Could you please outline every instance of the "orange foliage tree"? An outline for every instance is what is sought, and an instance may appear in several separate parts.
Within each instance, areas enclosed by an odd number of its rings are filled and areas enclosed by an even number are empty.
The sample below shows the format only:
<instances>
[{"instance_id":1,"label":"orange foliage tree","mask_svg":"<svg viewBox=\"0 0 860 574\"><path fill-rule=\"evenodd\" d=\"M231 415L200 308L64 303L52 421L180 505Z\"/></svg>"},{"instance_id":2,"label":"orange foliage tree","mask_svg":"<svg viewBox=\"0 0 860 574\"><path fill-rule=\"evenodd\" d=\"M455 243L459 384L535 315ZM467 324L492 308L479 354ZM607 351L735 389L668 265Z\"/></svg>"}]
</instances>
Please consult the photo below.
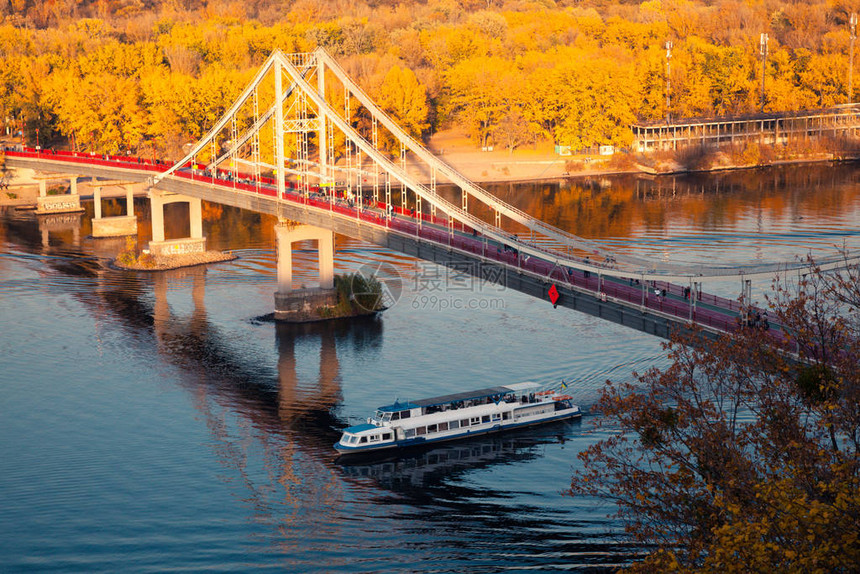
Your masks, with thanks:
<instances>
[{"instance_id":1,"label":"orange foliage tree","mask_svg":"<svg viewBox=\"0 0 860 574\"><path fill-rule=\"evenodd\" d=\"M619 516L634 537L656 549L643 561L628 569L633 572L853 572L860 569L860 382L856 366L860 360L860 325L855 314L860 308L860 268L854 266L836 275L813 270L792 287L780 286L771 299L771 311L785 338L771 337L755 325L703 345L695 336L674 338L667 346L671 363L667 369L652 369L640 377L639 385L608 385L596 409L605 416L601 424L621 431L595 444L580 455L585 467L572 480L571 492L598 496L616 502Z\"/></svg>"},{"instance_id":2,"label":"orange foliage tree","mask_svg":"<svg viewBox=\"0 0 860 574\"><path fill-rule=\"evenodd\" d=\"M766 112L836 105L848 101L849 15L860 8L860 0L796 2L788 0L650 0L636 4L591 0L575 3L467 3L438 0L405 5L361 1L345 5L329 0L285 3L280 0L256 0L244 3L209 0L117 0L106 2L10 0L0 3L0 113L7 124L24 125L30 142L37 127L45 140L57 136L97 151L152 149L173 156L181 146L207 129L231 98L274 47L290 52L324 47L340 58L371 64L374 72L367 90L389 100L383 105L417 137L448 127L461 126L483 147L497 134L528 131L528 140L544 139L577 147L629 142L629 123L666 117L717 116L758 111L762 77L758 42L760 33L770 34L769 55L764 74ZM666 71L664 43L673 40L671 110L665 110Z\"/></svg>"}]
</instances>

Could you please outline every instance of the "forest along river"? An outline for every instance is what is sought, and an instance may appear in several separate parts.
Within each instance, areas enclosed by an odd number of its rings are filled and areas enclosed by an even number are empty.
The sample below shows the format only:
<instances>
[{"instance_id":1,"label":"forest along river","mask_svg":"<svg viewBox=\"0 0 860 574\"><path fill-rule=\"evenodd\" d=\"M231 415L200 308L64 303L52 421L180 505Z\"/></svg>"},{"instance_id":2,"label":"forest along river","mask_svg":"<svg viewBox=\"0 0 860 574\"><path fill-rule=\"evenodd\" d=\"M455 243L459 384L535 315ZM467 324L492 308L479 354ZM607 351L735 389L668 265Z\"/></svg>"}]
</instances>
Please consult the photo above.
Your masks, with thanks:
<instances>
[{"instance_id":1,"label":"forest along river","mask_svg":"<svg viewBox=\"0 0 860 574\"><path fill-rule=\"evenodd\" d=\"M563 496L580 451L611 431L594 429L594 416L529 432L464 442L392 461L345 466L337 462L332 446L344 426L361 421L381 404L527 380L548 383L569 380L568 390L587 411L606 379L632 381L634 372L667 364L658 339L491 285L484 285L390 251L337 237L337 269L352 271L367 263L389 262L403 275L403 296L380 319L333 325L282 327L255 319L272 311L275 274L273 219L207 204L204 228L210 248L235 250L235 262L152 275L121 272L107 266L125 241L90 239L91 201L85 215L39 219L30 212L6 210L0 218L0 520L0 561L6 571L45 569L90 571L161 570L172 568L368 572L484 572L523 568L552 571L580 567L610 569L641 555L607 514L613 509L590 499ZM835 244L859 248L860 196L855 165L801 167L682 178L599 178L562 184L491 185L490 190L543 220L623 252L663 259L721 263L788 260L805 254L832 255ZM307 248L298 255L300 279L313 283L315 253ZM705 290L736 298L740 281L706 283ZM168 234L182 234L182 212L168 212ZM148 204L137 202L143 240L149 237ZM755 284L758 298L770 281Z\"/></svg>"}]
</instances>

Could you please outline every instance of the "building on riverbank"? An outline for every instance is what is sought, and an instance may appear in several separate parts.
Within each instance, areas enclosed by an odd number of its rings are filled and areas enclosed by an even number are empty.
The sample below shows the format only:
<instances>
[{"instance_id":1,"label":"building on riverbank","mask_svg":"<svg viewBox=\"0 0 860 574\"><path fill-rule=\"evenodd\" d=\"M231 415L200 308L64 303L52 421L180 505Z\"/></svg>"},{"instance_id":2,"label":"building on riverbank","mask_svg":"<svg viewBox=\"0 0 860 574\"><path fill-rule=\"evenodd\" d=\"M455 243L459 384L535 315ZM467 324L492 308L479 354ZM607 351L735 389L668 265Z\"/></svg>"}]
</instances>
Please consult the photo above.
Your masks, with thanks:
<instances>
[{"instance_id":1,"label":"building on riverbank","mask_svg":"<svg viewBox=\"0 0 860 574\"><path fill-rule=\"evenodd\" d=\"M632 125L634 140L631 147L635 152L646 152L662 150L672 150L696 145L715 148L720 146L752 142L770 145L786 145L798 140L819 139L825 137L837 138L857 136L860 131L860 104L846 104L825 110L786 112L717 118L682 119L672 123L660 122L644 122Z\"/></svg>"}]
</instances>

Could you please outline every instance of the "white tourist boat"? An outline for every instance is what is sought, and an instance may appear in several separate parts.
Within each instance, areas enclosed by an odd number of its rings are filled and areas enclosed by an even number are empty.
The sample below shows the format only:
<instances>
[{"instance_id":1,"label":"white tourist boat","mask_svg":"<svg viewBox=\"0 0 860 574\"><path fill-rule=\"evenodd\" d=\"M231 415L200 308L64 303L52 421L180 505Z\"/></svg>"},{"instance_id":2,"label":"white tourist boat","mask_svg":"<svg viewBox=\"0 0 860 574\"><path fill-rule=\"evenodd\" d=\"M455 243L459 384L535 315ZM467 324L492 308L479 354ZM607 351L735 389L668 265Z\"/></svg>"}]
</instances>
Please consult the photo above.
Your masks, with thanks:
<instances>
[{"instance_id":1,"label":"white tourist boat","mask_svg":"<svg viewBox=\"0 0 860 574\"><path fill-rule=\"evenodd\" d=\"M542 385L529 382L493 387L416 401L398 402L378 408L374 416L367 419L366 423L346 428L334 448L341 453L361 453L387 449L422 445L522 427L581 416L580 408L571 402L573 398L558 391L538 391Z\"/></svg>"}]
</instances>

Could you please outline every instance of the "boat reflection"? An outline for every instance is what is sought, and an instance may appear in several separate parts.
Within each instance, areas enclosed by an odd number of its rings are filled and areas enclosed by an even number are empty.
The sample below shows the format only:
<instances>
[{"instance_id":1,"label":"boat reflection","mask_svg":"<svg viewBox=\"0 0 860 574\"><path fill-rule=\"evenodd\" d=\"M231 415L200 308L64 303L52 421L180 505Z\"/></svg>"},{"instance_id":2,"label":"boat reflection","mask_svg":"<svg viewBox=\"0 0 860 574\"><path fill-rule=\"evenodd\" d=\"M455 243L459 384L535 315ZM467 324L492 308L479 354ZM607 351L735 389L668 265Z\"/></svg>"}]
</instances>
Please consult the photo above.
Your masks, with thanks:
<instances>
[{"instance_id":1,"label":"boat reflection","mask_svg":"<svg viewBox=\"0 0 860 574\"><path fill-rule=\"evenodd\" d=\"M341 455L335 461L344 476L353 479L369 479L384 488L401 492L432 487L465 472L497 465L503 465L528 461L541 457L547 445L562 444L581 432L581 419L548 423L535 427L512 430L507 432L457 440L429 447L417 447L395 451L385 451L373 453Z\"/></svg>"}]
</instances>

